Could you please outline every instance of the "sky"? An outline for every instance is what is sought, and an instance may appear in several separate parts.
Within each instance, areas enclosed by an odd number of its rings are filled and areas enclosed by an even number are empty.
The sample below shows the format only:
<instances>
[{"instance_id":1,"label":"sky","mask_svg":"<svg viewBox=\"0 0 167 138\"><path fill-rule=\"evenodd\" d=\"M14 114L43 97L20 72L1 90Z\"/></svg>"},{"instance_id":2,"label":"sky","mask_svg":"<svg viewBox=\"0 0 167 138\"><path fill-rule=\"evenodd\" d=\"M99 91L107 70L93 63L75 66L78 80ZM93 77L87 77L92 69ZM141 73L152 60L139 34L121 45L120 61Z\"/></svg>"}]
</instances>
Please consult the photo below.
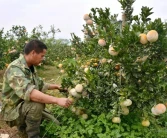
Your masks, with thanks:
<instances>
[{"instance_id":1,"label":"sky","mask_svg":"<svg viewBox=\"0 0 167 138\"><path fill-rule=\"evenodd\" d=\"M38 27L36 26L42 25L44 31L49 31L51 25L54 25L55 29L59 28L62 31L56 33L56 38L71 39L71 37L70 33L74 33L81 38L83 37L83 32L81 31L85 22L83 19L84 14L88 14L91 12L91 8L110 8L111 15L115 14L119 14L118 18L121 19L121 12L122 12L120 3L116 0L0 0L0 29L4 28L5 32L6 31L11 29L13 25L17 25L24 26L26 27L28 32L31 32L33 28ZM157 18L161 18L163 22L164 21L167 20L167 4L166 0L136 0L134 4L133 5L134 10L133 14L136 15L140 14L142 6L146 6L152 8L153 8L152 12L155 12L150 16L153 20Z\"/></svg>"}]
</instances>

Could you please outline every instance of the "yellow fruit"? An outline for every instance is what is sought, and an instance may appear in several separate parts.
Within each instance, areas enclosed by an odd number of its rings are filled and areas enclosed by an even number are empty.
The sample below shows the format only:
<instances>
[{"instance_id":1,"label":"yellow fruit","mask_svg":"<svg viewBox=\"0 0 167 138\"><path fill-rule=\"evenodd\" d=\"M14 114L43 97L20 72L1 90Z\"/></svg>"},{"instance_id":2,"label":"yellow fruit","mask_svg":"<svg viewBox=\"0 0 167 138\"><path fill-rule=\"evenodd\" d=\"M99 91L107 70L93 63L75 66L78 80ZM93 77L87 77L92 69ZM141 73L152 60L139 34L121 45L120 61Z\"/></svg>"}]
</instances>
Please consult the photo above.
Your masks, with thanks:
<instances>
[{"instance_id":1,"label":"yellow fruit","mask_svg":"<svg viewBox=\"0 0 167 138\"><path fill-rule=\"evenodd\" d=\"M119 104L123 107L130 106L132 103L133 102L129 99L127 99Z\"/></svg>"},{"instance_id":2,"label":"yellow fruit","mask_svg":"<svg viewBox=\"0 0 167 138\"><path fill-rule=\"evenodd\" d=\"M119 55L118 54L118 52L116 52L114 48L111 46L110 46L108 51L110 55L115 56Z\"/></svg>"},{"instance_id":3,"label":"yellow fruit","mask_svg":"<svg viewBox=\"0 0 167 138\"><path fill-rule=\"evenodd\" d=\"M64 73L64 70L62 69L61 68L60 73Z\"/></svg>"},{"instance_id":4,"label":"yellow fruit","mask_svg":"<svg viewBox=\"0 0 167 138\"><path fill-rule=\"evenodd\" d=\"M75 97L77 94L76 90L74 89L76 88L72 88L69 92L69 94L70 94Z\"/></svg>"},{"instance_id":5,"label":"yellow fruit","mask_svg":"<svg viewBox=\"0 0 167 138\"><path fill-rule=\"evenodd\" d=\"M129 109L126 107L122 107L122 114L124 115L128 115L129 113Z\"/></svg>"},{"instance_id":6,"label":"yellow fruit","mask_svg":"<svg viewBox=\"0 0 167 138\"><path fill-rule=\"evenodd\" d=\"M86 66L82 65L81 64L81 68L84 68Z\"/></svg>"},{"instance_id":7,"label":"yellow fruit","mask_svg":"<svg viewBox=\"0 0 167 138\"><path fill-rule=\"evenodd\" d=\"M150 124L149 120L143 120L142 123L143 126L148 127Z\"/></svg>"},{"instance_id":8,"label":"yellow fruit","mask_svg":"<svg viewBox=\"0 0 167 138\"><path fill-rule=\"evenodd\" d=\"M100 46L105 46L106 45L106 41L104 39L100 39L99 38L98 43Z\"/></svg>"},{"instance_id":9,"label":"yellow fruit","mask_svg":"<svg viewBox=\"0 0 167 138\"><path fill-rule=\"evenodd\" d=\"M139 35L140 37L140 43L145 44L147 44L148 40L147 39L147 35L143 33Z\"/></svg>"},{"instance_id":10,"label":"yellow fruit","mask_svg":"<svg viewBox=\"0 0 167 138\"><path fill-rule=\"evenodd\" d=\"M85 64L89 66L90 64L90 62L88 62Z\"/></svg>"},{"instance_id":11,"label":"yellow fruit","mask_svg":"<svg viewBox=\"0 0 167 138\"><path fill-rule=\"evenodd\" d=\"M76 112L76 107L72 107L71 110L72 112Z\"/></svg>"},{"instance_id":12,"label":"yellow fruit","mask_svg":"<svg viewBox=\"0 0 167 138\"><path fill-rule=\"evenodd\" d=\"M88 65L84 65L84 68L88 68Z\"/></svg>"},{"instance_id":13,"label":"yellow fruit","mask_svg":"<svg viewBox=\"0 0 167 138\"><path fill-rule=\"evenodd\" d=\"M86 20L90 19L89 14L85 14L83 17L84 20Z\"/></svg>"},{"instance_id":14,"label":"yellow fruit","mask_svg":"<svg viewBox=\"0 0 167 138\"><path fill-rule=\"evenodd\" d=\"M160 103L154 106L154 108L156 113L159 114L163 114L166 110L166 106L163 104Z\"/></svg>"},{"instance_id":15,"label":"yellow fruit","mask_svg":"<svg viewBox=\"0 0 167 138\"><path fill-rule=\"evenodd\" d=\"M120 123L121 121L120 117L114 117L113 119L112 117L112 122L115 123Z\"/></svg>"},{"instance_id":16,"label":"yellow fruit","mask_svg":"<svg viewBox=\"0 0 167 138\"><path fill-rule=\"evenodd\" d=\"M78 93L82 92L83 88L82 84L77 84L75 87L76 92L80 92Z\"/></svg>"},{"instance_id":17,"label":"yellow fruit","mask_svg":"<svg viewBox=\"0 0 167 138\"><path fill-rule=\"evenodd\" d=\"M87 25L93 25L93 21L90 19L89 18L86 22Z\"/></svg>"},{"instance_id":18,"label":"yellow fruit","mask_svg":"<svg viewBox=\"0 0 167 138\"><path fill-rule=\"evenodd\" d=\"M156 30L152 30L148 32L147 35L147 40L150 42L154 42L158 40L158 34Z\"/></svg>"},{"instance_id":19,"label":"yellow fruit","mask_svg":"<svg viewBox=\"0 0 167 138\"><path fill-rule=\"evenodd\" d=\"M83 113L83 111L81 109L77 108L75 112L76 115L82 115Z\"/></svg>"},{"instance_id":20,"label":"yellow fruit","mask_svg":"<svg viewBox=\"0 0 167 138\"><path fill-rule=\"evenodd\" d=\"M107 63L111 63L112 61L112 59L108 59L107 62Z\"/></svg>"},{"instance_id":21,"label":"yellow fruit","mask_svg":"<svg viewBox=\"0 0 167 138\"><path fill-rule=\"evenodd\" d=\"M86 120L88 117L88 115L86 114L82 114L82 118Z\"/></svg>"},{"instance_id":22,"label":"yellow fruit","mask_svg":"<svg viewBox=\"0 0 167 138\"><path fill-rule=\"evenodd\" d=\"M118 87L117 84L113 83L113 88L117 88Z\"/></svg>"},{"instance_id":23,"label":"yellow fruit","mask_svg":"<svg viewBox=\"0 0 167 138\"><path fill-rule=\"evenodd\" d=\"M100 60L100 64L101 62L103 64L107 62L107 60L108 59L104 58Z\"/></svg>"},{"instance_id":24,"label":"yellow fruit","mask_svg":"<svg viewBox=\"0 0 167 138\"><path fill-rule=\"evenodd\" d=\"M63 68L61 67L64 65L60 64L58 66L59 68Z\"/></svg>"},{"instance_id":25,"label":"yellow fruit","mask_svg":"<svg viewBox=\"0 0 167 138\"><path fill-rule=\"evenodd\" d=\"M139 85L141 82L140 78L138 81Z\"/></svg>"},{"instance_id":26,"label":"yellow fruit","mask_svg":"<svg viewBox=\"0 0 167 138\"><path fill-rule=\"evenodd\" d=\"M118 77L122 76L121 75L119 72L115 72L114 75L116 75Z\"/></svg>"},{"instance_id":27,"label":"yellow fruit","mask_svg":"<svg viewBox=\"0 0 167 138\"><path fill-rule=\"evenodd\" d=\"M84 70L85 73L88 73L89 70L90 69L86 67Z\"/></svg>"},{"instance_id":28,"label":"yellow fruit","mask_svg":"<svg viewBox=\"0 0 167 138\"><path fill-rule=\"evenodd\" d=\"M29 43L27 42L29 41L25 41L25 44Z\"/></svg>"},{"instance_id":29,"label":"yellow fruit","mask_svg":"<svg viewBox=\"0 0 167 138\"><path fill-rule=\"evenodd\" d=\"M96 67L98 66L98 63L93 63L93 66Z\"/></svg>"},{"instance_id":30,"label":"yellow fruit","mask_svg":"<svg viewBox=\"0 0 167 138\"><path fill-rule=\"evenodd\" d=\"M153 106L151 110L152 114L156 115L160 115L157 113L156 112L154 107Z\"/></svg>"}]
</instances>

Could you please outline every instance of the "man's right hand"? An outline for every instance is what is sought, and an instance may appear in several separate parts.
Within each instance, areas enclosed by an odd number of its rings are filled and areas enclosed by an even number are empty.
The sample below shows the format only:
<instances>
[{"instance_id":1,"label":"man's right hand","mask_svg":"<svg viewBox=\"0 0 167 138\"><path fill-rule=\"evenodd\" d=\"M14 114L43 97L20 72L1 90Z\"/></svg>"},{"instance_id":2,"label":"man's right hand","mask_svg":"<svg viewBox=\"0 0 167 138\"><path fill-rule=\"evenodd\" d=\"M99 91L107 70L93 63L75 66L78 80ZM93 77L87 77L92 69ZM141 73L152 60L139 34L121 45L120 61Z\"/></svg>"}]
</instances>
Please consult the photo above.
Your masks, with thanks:
<instances>
[{"instance_id":1,"label":"man's right hand","mask_svg":"<svg viewBox=\"0 0 167 138\"><path fill-rule=\"evenodd\" d=\"M72 101L71 101L67 98L57 98L57 105L68 108L72 103Z\"/></svg>"}]
</instances>

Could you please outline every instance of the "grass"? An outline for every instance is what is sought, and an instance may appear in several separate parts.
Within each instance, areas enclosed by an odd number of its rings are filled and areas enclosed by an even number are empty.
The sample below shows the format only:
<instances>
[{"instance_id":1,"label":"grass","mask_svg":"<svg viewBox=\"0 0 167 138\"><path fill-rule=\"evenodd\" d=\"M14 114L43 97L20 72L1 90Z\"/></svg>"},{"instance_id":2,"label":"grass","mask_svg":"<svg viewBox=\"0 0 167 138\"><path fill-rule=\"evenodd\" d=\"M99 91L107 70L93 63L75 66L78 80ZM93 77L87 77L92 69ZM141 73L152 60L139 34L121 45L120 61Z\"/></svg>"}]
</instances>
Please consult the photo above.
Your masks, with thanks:
<instances>
[{"instance_id":1,"label":"grass","mask_svg":"<svg viewBox=\"0 0 167 138\"><path fill-rule=\"evenodd\" d=\"M46 82L61 84L61 74L60 74L58 69L54 66L43 66L43 67L38 69L38 73L39 77L43 78Z\"/></svg>"},{"instance_id":2,"label":"grass","mask_svg":"<svg viewBox=\"0 0 167 138\"><path fill-rule=\"evenodd\" d=\"M2 83L3 79L3 75L5 70L0 70L0 85Z\"/></svg>"}]
</instances>

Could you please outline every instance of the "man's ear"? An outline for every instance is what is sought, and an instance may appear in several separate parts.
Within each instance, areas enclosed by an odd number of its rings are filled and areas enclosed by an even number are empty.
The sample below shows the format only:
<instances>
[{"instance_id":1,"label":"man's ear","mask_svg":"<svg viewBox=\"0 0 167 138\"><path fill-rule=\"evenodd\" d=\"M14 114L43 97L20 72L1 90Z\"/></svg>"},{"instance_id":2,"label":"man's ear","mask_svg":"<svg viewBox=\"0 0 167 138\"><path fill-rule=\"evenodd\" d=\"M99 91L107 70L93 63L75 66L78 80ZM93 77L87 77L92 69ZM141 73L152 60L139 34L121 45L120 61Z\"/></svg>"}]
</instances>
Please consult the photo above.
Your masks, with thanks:
<instances>
[{"instance_id":1,"label":"man's ear","mask_svg":"<svg viewBox=\"0 0 167 138\"><path fill-rule=\"evenodd\" d=\"M34 55L36 53L33 49L30 53L32 54L30 55Z\"/></svg>"}]
</instances>

